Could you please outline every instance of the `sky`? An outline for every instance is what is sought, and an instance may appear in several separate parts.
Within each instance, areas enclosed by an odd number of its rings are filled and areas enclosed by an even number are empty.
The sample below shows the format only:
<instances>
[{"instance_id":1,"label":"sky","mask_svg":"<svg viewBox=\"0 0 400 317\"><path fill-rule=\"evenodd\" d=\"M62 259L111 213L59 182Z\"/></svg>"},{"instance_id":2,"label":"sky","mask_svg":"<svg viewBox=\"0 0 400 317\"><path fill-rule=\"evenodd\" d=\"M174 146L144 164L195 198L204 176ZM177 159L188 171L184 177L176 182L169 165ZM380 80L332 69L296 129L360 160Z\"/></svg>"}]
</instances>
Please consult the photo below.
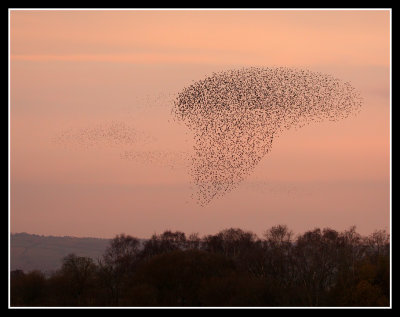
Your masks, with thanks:
<instances>
[{"instance_id":1,"label":"sky","mask_svg":"<svg viewBox=\"0 0 400 317\"><path fill-rule=\"evenodd\" d=\"M9 134L10 144L10 231L44 235L112 238L121 232L144 239L168 229L187 233L212 234L231 227L252 231L260 236L271 226L284 223L297 234L318 227L344 230L354 225L361 234L369 234L377 229L390 230L390 10L10 10L10 72ZM193 136L187 127L175 121L171 113L174 98L183 88L216 72L251 66L262 67L293 67L326 73L350 83L362 95L363 103L360 114L335 122L320 122L299 129L285 131L273 142L272 149L255 168L252 174L233 191L203 207L194 202L187 157L193 150Z\"/></svg>"}]
</instances>

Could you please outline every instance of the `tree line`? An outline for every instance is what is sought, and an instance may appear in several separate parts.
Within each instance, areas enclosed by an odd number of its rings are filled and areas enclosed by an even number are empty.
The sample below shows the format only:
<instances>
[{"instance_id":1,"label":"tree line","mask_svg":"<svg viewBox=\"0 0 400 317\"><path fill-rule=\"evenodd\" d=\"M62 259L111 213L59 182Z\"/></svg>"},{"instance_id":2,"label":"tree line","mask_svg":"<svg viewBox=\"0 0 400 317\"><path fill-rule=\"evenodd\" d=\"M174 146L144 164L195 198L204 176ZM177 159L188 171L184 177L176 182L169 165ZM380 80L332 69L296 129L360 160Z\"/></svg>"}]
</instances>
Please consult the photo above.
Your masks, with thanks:
<instances>
[{"instance_id":1,"label":"tree line","mask_svg":"<svg viewBox=\"0 0 400 317\"><path fill-rule=\"evenodd\" d=\"M39 271L24 272L19 269L10 273L10 296L11 306L35 306L50 307L88 306L101 307L105 306L152 307L160 306L221 307L292 307L314 306L333 307L390 306L390 259L389 234L384 230L378 230L367 236L362 236L352 227L342 232L328 228L311 230L297 236L285 225L277 225L267 230L261 238L252 232L234 228L223 230L216 234L201 237L197 234L186 235L179 231L167 231L143 241L129 235L121 234L112 239L102 257L96 260L71 254L63 258L61 268L48 276Z\"/></svg>"}]
</instances>

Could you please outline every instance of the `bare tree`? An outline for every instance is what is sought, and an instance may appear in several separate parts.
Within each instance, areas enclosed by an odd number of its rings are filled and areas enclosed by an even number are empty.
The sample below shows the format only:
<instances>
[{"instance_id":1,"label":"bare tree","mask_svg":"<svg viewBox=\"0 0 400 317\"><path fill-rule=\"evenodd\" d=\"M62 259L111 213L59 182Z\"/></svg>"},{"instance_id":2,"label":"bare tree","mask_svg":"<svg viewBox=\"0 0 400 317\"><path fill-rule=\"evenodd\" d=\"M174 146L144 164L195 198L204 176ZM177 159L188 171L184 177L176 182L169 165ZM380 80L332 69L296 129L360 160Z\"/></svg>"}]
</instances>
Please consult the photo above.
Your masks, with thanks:
<instances>
[{"instance_id":1,"label":"bare tree","mask_svg":"<svg viewBox=\"0 0 400 317\"><path fill-rule=\"evenodd\" d=\"M110 295L113 300L113 304L118 305L120 296L121 289L127 277L133 273L139 257L140 251L140 242L137 238L124 234L116 236L111 242L109 246L106 250L102 260L99 261L101 280L109 291Z\"/></svg>"}]
</instances>

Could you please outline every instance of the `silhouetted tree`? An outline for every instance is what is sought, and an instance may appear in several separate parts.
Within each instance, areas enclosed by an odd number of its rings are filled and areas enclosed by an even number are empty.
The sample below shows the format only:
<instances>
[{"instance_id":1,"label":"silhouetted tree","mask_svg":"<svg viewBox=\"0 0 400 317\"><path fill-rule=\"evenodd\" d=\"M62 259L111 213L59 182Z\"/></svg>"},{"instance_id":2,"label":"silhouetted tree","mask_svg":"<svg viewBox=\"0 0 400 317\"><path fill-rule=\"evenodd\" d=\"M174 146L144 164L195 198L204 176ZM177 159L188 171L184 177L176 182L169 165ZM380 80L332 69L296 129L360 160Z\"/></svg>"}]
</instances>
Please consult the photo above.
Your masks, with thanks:
<instances>
[{"instance_id":1,"label":"silhouetted tree","mask_svg":"<svg viewBox=\"0 0 400 317\"><path fill-rule=\"evenodd\" d=\"M234 228L223 230L214 236L210 235L205 237L204 240L203 250L204 249L210 252L219 253L231 258L235 259L248 250L248 248L251 248L257 239L256 235L249 231L244 231L240 229Z\"/></svg>"},{"instance_id":2,"label":"silhouetted tree","mask_svg":"<svg viewBox=\"0 0 400 317\"><path fill-rule=\"evenodd\" d=\"M26 274L19 270L18 271L14 271L10 274L11 286L11 306L43 306L46 302L46 279L44 274L38 270L32 271Z\"/></svg>"},{"instance_id":3,"label":"silhouetted tree","mask_svg":"<svg viewBox=\"0 0 400 317\"><path fill-rule=\"evenodd\" d=\"M186 242L186 248L189 249L200 249L201 247L201 238L200 238L198 233L194 233L190 234Z\"/></svg>"},{"instance_id":4,"label":"silhouetted tree","mask_svg":"<svg viewBox=\"0 0 400 317\"><path fill-rule=\"evenodd\" d=\"M229 274L235 270L233 262L221 255L206 252L198 250L189 250L183 251L179 250L175 250L168 253L161 254L154 257L148 261L144 262L136 273L134 282L135 290L140 289L145 289L156 297L157 306L202 306L199 297L199 291L203 284L207 284L210 277L220 277ZM132 303L137 303L137 298L132 298Z\"/></svg>"},{"instance_id":5,"label":"silhouetted tree","mask_svg":"<svg viewBox=\"0 0 400 317\"><path fill-rule=\"evenodd\" d=\"M338 255L337 251L340 244L338 240L339 234L334 230L327 228L322 231L319 228L305 233L297 238L294 250L296 261L296 265L297 283L303 286L304 291L306 295L306 304L313 306L318 306L326 291L334 285L337 272Z\"/></svg>"},{"instance_id":6,"label":"silhouetted tree","mask_svg":"<svg viewBox=\"0 0 400 317\"><path fill-rule=\"evenodd\" d=\"M106 250L102 260L99 261L99 281L106 290L111 305L118 305L121 291L126 281L133 273L138 262L141 249L139 239L128 235L121 234L116 236L110 243L109 247Z\"/></svg>"},{"instance_id":7,"label":"silhouetted tree","mask_svg":"<svg viewBox=\"0 0 400 317\"><path fill-rule=\"evenodd\" d=\"M292 239L293 233L285 224L272 227L263 234L265 239L263 245L265 257L265 269L269 280L276 284L280 284L283 287L287 287L293 282L295 272L293 260L293 243Z\"/></svg>"},{"instance_id":8,"label":"silhouetted tree","mask_svg":"<svg viewBox=\"0 0 400 317\"><path fill-rule=\"evenodd\" d=\"M179 231L173 232L168 230L163 233L159 235L154 234L149 240L145 242L143 250L141 253L143 259L154 257L153 256L169 252L176 250L182 250L188 247L185 234Z\"/></svg>"},{"instance_id":9,"label":"silhouetted tree","mask_svg":"<svg viewBox=\"0 0 400 317\"><path fill-rule=\"evenodd\" d=\"M285 224L269 228L260 240L254 233L236 228L231 228L200 238L198 234L191 234L187 239L183 232L168 230L142 243L132 236L121 234L114 238L96 265L91 258L71 254L63 259L61 268L47 277L39 271L25 273L19 269L10 273L11 287L11 306L18 306L303 306L388 306L390 302L390 241L388 233L383 230L373 232L370 236L364 237L357 233L354 226L340 233L330 228L317 228L294 237L293 233Z\"/></svg>"}]
</instances>

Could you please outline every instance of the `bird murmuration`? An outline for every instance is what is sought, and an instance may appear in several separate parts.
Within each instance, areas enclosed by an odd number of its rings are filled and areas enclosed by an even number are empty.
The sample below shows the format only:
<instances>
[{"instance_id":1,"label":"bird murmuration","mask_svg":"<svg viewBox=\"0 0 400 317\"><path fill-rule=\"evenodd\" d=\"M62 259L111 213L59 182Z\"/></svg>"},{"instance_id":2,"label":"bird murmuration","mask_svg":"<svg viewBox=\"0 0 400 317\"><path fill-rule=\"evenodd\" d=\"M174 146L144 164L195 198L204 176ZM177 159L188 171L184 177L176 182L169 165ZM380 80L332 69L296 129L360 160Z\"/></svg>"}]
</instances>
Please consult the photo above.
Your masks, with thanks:
<instances>
[{"instance_id":1,"label":"bird murmuration","mask_svg":"<svg viewBox=\"0 0 400 317\"><path fill-rule=\"evenodd\" d=\"M222 196L234 189L249 175L264 156L271 150L273 140L281 132L292 127L298 128L313 122L320 122L324 120L337 121L359 112L362 102L359 93L348 83L328 75L306 70L280 67L276 68L262 68L252 67L215 73L184 88L177 96L174 102L173 113L178 120L183 122L195 134L195 142L190 171L196 190L195 195L199 204L205 206L214 199Z\"/></svg>"}]
</instances>

